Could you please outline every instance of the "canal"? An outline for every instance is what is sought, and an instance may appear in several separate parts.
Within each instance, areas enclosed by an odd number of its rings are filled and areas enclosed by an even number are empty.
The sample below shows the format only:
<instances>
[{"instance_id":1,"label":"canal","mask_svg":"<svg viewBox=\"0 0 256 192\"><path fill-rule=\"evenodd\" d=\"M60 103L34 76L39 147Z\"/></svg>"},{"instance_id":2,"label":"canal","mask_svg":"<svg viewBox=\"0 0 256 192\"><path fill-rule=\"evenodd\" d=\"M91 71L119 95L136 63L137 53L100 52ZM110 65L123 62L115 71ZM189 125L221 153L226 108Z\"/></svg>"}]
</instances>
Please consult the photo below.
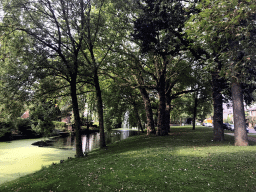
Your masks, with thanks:
<instances>
[{"instance_id":1,"label":"canal","mask_svg":"<svg viewBox=\"0 0 256 192\"><path fill-rule=\"evenodd\" d=\"M9 142L0 142L0 184L20 177L33 172L40 170L43 166L47 166L53 163L57 163L70 157L74 157L75 153L75 139L73 136L63 137L54 138L51 146L45 147L39 147L31 144L42 140L42 138L36 139L32 139L16 140ZM137 131L125 130L120 130L116 131L112 131L105 134L107 144L113 143L117 141L125 139L133 135L137 135L139 133ZM88 152L99 147L99 133L93 133L89 135L82 135L82 146L84 152Z\"/></svg>"}]
</instances>

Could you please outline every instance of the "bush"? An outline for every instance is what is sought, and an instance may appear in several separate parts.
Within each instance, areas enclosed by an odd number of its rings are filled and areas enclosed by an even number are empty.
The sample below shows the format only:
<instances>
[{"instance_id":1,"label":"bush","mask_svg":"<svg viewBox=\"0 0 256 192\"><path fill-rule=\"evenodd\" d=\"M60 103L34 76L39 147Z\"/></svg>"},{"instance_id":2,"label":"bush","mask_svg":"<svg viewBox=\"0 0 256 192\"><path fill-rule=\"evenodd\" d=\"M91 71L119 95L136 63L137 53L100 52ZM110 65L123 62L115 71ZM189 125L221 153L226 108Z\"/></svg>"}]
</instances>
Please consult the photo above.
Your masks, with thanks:
<instances>
[{"instance_id":1,"label":"bush","mask_svg":"<svg viewBox=\"0 0 256 192\"><path fill-rule=\"evenodd\" d=\"M57 130L62 131L66 131L67 127L66 123L64 122L57 121L53 121L53 123L56 131Z\"/></svg>"},{"instance_id":2,"label":"bush","mask_svg":"<svg viewBox=\"0 0 256 192\"><path fill-rule=\"evenodd\" d=\"M26 119L18 118L17 121L16 126L19 132L23 135L31 136L35 135L35 132L32 130L31 125L31 121L30 119Z\"/></svg>"},{"instance_id":3,"label":"bush","mask_svg":"<svg viewBox=\"0 0 256 192\"><path fill-rule=\"evenodd\" d=\"M12 133L11 132L14 127L13 123L11 122L0 122L0 140L10 140L12 136Z\"/></svg>"},{"instance_id":4,"label":"bush","mask_svg":"<svg viewBox=\"0 0 256 192\"><path fill-rule=\"evenodd\" d=\"M228 116L226 120L225 118L223 122L226 123L233 124L233 117Z\"/></svg>"},{"instance_id":5,"label":"bush","mask_svg":"<svg viewBox=\"0 0 256 192\"><path fill-rule=\"evenodd\" d=\"M48 137L52 135L54 130L54 125L52 121L47 120L43 121L39 119L38 120L38 121L33 122L31 126L32 130L33 130L38 134L42 135L44 137Z\"/></svg>"}]
</instances>

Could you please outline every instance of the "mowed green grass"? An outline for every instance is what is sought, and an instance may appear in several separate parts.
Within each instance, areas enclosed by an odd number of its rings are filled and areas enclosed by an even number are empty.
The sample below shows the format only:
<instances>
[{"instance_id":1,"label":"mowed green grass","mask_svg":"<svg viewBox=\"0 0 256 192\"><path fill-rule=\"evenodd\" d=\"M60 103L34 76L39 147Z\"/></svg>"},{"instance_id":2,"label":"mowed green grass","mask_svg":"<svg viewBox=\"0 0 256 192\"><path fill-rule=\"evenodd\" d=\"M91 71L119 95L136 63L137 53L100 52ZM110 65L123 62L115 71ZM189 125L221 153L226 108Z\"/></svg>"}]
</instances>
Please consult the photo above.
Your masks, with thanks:
<instances>
[{"instance_id":1,"label":"mowed green grass","mask_svg":"<svg viewBox=\"0 0 256 192\"><path fill-rule=\"evenodd\" d=\"M48 192L51 191L112 191L174 191L233 191L256 191L256 148L255 143L250 143L249 147L237 147L233 146L234 137L225 135L226 141L222 143L212 141L213 132L212 128L197 127L193 132L192 127L173 127L169 136L159 137L154 136L149 137L144 134L131 137L125 140L109 145L107 150L96 150L92 152L85 158L72 159L56 165L52 165L37 172L8 183L5 183L0 186L0 191Z\"/></svg>"}]
</instances>

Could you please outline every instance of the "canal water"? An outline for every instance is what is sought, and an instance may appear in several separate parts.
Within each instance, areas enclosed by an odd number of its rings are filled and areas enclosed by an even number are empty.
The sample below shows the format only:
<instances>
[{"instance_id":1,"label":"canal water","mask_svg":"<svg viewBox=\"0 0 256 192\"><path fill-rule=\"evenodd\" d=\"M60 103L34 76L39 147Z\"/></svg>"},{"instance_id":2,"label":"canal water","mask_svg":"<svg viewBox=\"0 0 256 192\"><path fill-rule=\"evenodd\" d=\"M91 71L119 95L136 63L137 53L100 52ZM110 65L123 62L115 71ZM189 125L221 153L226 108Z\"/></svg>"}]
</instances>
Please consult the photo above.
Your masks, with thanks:
<instances>
[{"instance_id":1,"label":"canal water","mask_svg":"<svg viewBox=\"0 0 256 192\"><path fill-rule=\"evenodd\" d=\"M82 148L83 152L88 152L100 147L100 134L98 133L92 133L88 135L82 135ZM122 140L134 135L137 135L138 133L137 131L119 130L118 131L114 131L106 132L105 134L105 138L106 144L114 143L114 142ZM66 137L59 137L54 139L54 141L50 147L61 149L71 150L75 150L75 137L73 136L70 136Z\"/></svg>"},{"instance_id":2,"label":"canal water","mask_svg":"<svg viewBox=\"0 0 256 192\"><path fill-rule=\"evenodd\" d=\"M72 136L65 137L55 138L52 146L46 147L38 147L31 144L42 140L42 138L37 139L33 139L17 140L9 142L0 142L0 184L3 184L4 182L12 180L41 169L43 166L47 166L53 163L57 163L70 157L74 157L75 153L75 138ZM100 136L99 133L93 133L89 135L82 135L82 141L83 151L87 152L99 147L99 140ZM133 135L137 135L139 133L136 131L129 131L127 130L123 131L120 130L116 131L112 131L105 134L107 144L115 142L121 140L125 139Z\"/></svg>"}]
</instances>

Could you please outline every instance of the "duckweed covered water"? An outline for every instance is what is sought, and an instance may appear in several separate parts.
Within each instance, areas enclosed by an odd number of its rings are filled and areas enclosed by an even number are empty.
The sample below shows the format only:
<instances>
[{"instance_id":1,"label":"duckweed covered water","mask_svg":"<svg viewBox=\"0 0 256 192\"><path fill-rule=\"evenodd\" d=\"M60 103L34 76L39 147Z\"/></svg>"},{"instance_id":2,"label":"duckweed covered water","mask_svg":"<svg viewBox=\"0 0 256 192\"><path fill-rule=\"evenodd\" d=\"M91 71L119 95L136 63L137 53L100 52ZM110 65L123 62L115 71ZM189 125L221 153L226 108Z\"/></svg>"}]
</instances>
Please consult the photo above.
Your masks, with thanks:
<instances>
[{"instance_id":1,"label":"duckweed covered water","mask_svg":"<svg viewBox=\"0 0 256 192\"><path fill-rule=\"evenodd\" d=\"M60 160L66 159L69 157L74 157L75 153L75 150L67 150L52 148L47 148L30 145L33 143L43 139L27 139L25 140L19 140L8 142L0 142L0 184L4 183L4 182L12 180L24 175L34 172L41 169L43 165L44 166L51 165L49 164L60 162Z\"/></svg>"},{"instance_id":2,"label":"duckweed covered water","mask_svg":"<svg viewBox=\"0 0 256 192\"><path fill-rule=\"evenodd\" d=\"M5 182L18 178L27 174L32 173L42 168L42 166L47 166L53 163L57 163L70 157L74 157L75 153L75 141L74 137L69 136L64 138L56 138L51 147L40 147L32 145L31 144L42 140L42 138L37 139L33 139L17 140L9 142L0 142L0 185ZM122 129L114 131L105 134L106 143L108 144L111 143L128 138L130 136L138 134L133 130L127 130ZM87 152L99 147L99 140L100 138L99 133L93 133L88 136L83 135L82 138L83 151Z\"/></svg>"}]
</instances>

